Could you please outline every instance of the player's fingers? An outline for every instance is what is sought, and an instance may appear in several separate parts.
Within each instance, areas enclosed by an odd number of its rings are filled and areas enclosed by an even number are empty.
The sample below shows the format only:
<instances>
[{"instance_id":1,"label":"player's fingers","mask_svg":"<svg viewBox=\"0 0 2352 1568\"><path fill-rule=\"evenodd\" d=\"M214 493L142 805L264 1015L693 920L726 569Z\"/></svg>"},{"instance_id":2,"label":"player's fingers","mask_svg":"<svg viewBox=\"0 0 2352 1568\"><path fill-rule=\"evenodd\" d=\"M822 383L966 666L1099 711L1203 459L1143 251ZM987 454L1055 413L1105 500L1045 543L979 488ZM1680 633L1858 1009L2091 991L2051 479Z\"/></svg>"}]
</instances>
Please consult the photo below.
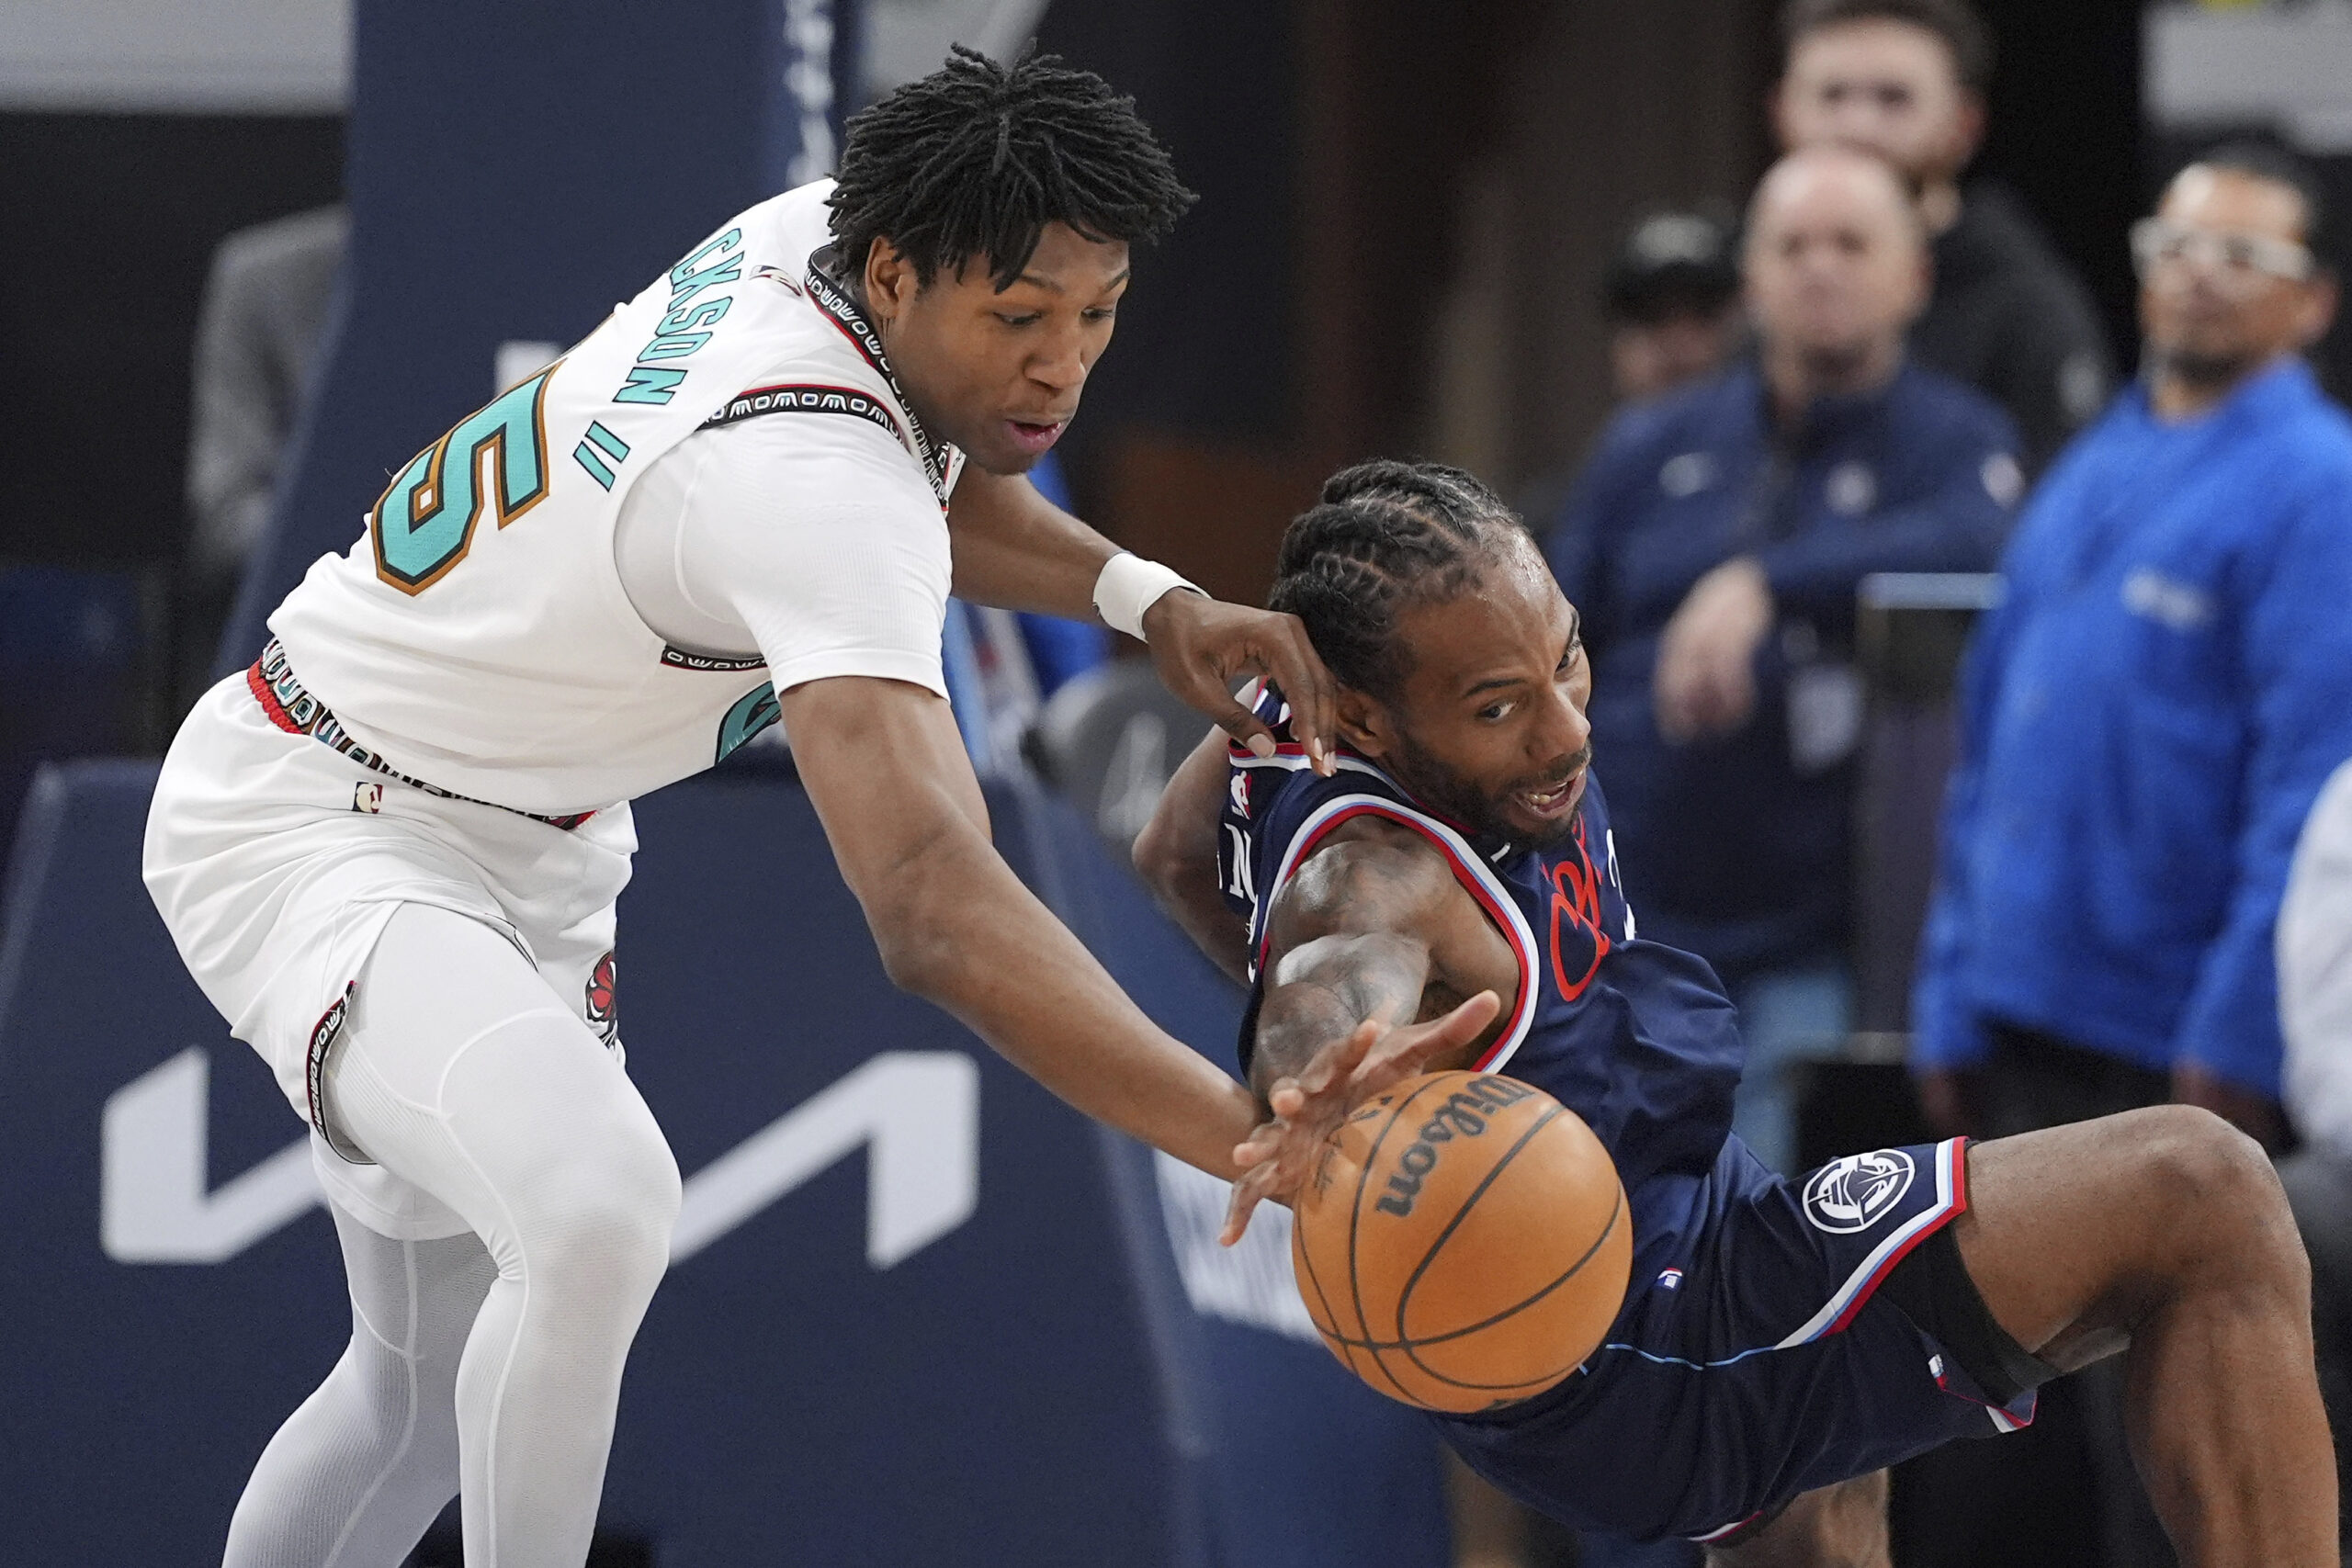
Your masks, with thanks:
<instances>
[{"instance_id":1,"label":"player's fingers","mask_svg":"<svg viewBox=\"0 0 2352 1568\"><path fill-rule=\"evenodd\" d=\"M1376 1070L1382 1081L1376 1085L1366 1083L1365 1088L1382 1087L1424 1069L1433 1059L1472 1043L1486 1031L1500 1010L1499 998L1494 991L1485 989L1437 1020L1396 1032L1395 1043L1365 1075Z\"/></svg>"},{"instance_id":2,"label":"player's fingers","mask_svg":"<svg viewBox=\"0 0 2352 1568\"><path fill-rule=\"evenodd\" d=\"M1382 1021L1368 1018L1351 1031L1347 1036L1323 1048L1308 1065L1300 1080L1300 1087L1311 1095L1325 1093L1335 1084L1350 1082L1384 1031Z\"/></svg>"},{"instance_id":3,"label":"player's fingers","mask_svg":"<svg viewBox=\"0 0 2352 1568\"><path fill-rule=\"evenodd\" d=\"M1153 650L1162 682L1174 695L1206 716L1259 758L1272 758L1277 746L1271 729L1235 697L1214 657L1191 657L1182 649L1171 648Z\"/></svg>"},{"instance_id":4,"label":"player's fingers","mask_svg":"<svg viewBox=\"0 0 2352 1568\"><path fill-rule=\"evenodd\" d=\"M1305 746L1317 771L1329 776L1334 770L1333 757L1336 741L1336 683L1308 639L1301 620L1286 614L1278 616L1265 661L1272 666L1269 672L1290 705L1292 729Z\"/></svg>"},{"instance_id":5,"label":"player's fingers","mask_svg":"<svg viewBox=\"0 0 2352 1568\"><path fill-rule=\"evenodd\" d=\"M1230 1247L1238 1243L1245 1233L1254 1208L1270 1195L1268 1183L1261 1179L1261 1173L1272 1169L1270 1166L1261 1165L1249 1171L1232 1185L1227 1213L1219 1235L1220 1245Z\"/></svg>"},{"instance_id":6,"label":"player's fingers","mask_svg":"<svg viewBox=\"0 0 2352 1568\"><path fill-rule=\"evenodd\" d=\"M1235 740L1244 746L1256 757L1268 760L1277 753L1277 742L1271 729L1252 714L1237 703L1230 703L1229 711L1213 714L1216 723Z\"/></svg>"}]
</instances>

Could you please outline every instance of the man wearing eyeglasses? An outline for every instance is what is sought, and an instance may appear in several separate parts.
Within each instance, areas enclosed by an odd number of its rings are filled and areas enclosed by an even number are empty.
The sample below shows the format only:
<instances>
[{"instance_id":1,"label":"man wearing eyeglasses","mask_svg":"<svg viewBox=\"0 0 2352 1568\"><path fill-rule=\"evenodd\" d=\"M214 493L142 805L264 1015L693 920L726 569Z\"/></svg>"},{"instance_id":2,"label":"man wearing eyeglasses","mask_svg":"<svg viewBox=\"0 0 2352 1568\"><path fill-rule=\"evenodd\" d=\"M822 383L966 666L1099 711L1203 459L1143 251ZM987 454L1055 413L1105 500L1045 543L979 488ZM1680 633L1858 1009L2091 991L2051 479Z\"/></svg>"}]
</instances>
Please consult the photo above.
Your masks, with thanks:
<instances>
[{"instance_id":1,"label":"man wearing eyeglasses","mask_svg":"<svg viewBox=\"0 0 2352 1568\"><path fill-rule=\"evenodd\" d=\"M2024 510L2003 560L2007 596L1980 629L1964 678L1962 756L1947 798L1939 874L1914 993L1912 1061L1930 1118L1947 1131L1995 1136L2172 1100L2213 1109L2275 1153L2290 1138L2279 1107L2282 1049L2272 938L2295 840L2324 781L2352 751L2352 421L2323 394L2301 355L2329 327L2338 298L2319 189L2299 162L2266 146L2235 143L2200 156L2170 182L2154 214L2132 230L2144 346L2142 377L2061 455ZM2133 1488L2119 1440L2100 1472L2110 1499Z\"/></svg>"}]
</instances>

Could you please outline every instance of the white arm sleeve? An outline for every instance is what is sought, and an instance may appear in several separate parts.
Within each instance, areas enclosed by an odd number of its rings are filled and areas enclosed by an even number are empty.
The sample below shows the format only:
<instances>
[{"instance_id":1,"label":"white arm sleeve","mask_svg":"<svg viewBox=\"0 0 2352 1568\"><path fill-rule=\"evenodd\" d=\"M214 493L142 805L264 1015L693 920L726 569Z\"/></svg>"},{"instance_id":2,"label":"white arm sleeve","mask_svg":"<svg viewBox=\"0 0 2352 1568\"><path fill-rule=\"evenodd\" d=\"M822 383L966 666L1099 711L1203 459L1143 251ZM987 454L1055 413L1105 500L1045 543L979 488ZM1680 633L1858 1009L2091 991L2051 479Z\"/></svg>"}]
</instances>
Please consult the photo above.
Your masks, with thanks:
<instances>
[{"instance_id":1,"label":"white arm sleeve","mask_svg":"<svg viewBox=\"0 0 2352 1568\"><path fill-rule=\"evenodd\" d=\"M672 455L694 463L681 507L673 553L676 589L700 617L741 626L766 661L776 692L831 676L866 676L902 680L946 695L940 639L953 570L944 515L920 468L882 432L850 415L782 412L696 434Z\"/></svg>"},{"instance_id":2,"label":"white arm sleeve","mask_svg":"<svg viewBox=\"0 0 2352 1568\"><path fill-rule=\"evenodd\" d=\"M2352 762L2339 768L2322 793L2303 828L2276 930L2280 1019L2285 1043L2284 1094L2290 1114L2303 1135L2339 1158L2352 1158Z\"/></svg>"}]
</instances>

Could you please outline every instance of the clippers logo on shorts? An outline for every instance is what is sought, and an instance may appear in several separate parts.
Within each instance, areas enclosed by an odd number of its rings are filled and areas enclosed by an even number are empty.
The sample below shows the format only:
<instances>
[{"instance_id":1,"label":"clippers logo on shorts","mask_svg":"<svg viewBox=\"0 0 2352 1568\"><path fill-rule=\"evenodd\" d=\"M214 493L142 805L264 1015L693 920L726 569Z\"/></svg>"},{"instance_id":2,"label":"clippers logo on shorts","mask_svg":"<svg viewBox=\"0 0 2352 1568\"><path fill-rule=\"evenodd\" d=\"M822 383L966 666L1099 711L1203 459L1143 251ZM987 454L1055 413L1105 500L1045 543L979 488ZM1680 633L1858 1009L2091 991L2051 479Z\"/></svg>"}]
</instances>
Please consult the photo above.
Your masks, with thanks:
<instances>
[{"instance_id":1,"label":"clippers logo on shorts","mask_svg":"<svg viewBox=\"0 0 2352 1568\"><path fill-rule=\"evenodd\" d=\"M1845 1156L1816 1171L1805 1185L1802 1202L1808 1220L1819 1229L1835 1234L1851 1234L1868 1229L1902 1200L1915 1179L1916 1168L1909 1155L1895 1148Z\"/></svg>"},{"instance_id":2,"label":"clippers logo on shorts","mask_svg":"<svg viewBox=\"0 0 2352 1568\"><path fill-rule=\"evenodd\" d=\"M1397 1159L1398 1171L1388 1179L1387 1190L1375 1204L1379 1211L1400 1216L1409 1216L1426 1177L1435 1168L1440 1157L1440 1146L1458 1136L1476 1137L1487 1129L1486 1115L1530 1097L1535 1090L1508 1078L1487 1077L1475 1079L1466 1089L1450 1095L1419 1128L1413 1142Z\"/></svg>"},{"instance_id":3,"label":"clippers logo on shorts","mask_svg":"<svg viewBox=\"0 0 2352 1568\"><path fill-rule=\"evenodd\" d=\"M614 952L609 951L597 961L586 987L583 1011L587 1021L597 1028L601 1038L609 1043L616 1033L616 959Z\"/></svg>"}]
</instances>

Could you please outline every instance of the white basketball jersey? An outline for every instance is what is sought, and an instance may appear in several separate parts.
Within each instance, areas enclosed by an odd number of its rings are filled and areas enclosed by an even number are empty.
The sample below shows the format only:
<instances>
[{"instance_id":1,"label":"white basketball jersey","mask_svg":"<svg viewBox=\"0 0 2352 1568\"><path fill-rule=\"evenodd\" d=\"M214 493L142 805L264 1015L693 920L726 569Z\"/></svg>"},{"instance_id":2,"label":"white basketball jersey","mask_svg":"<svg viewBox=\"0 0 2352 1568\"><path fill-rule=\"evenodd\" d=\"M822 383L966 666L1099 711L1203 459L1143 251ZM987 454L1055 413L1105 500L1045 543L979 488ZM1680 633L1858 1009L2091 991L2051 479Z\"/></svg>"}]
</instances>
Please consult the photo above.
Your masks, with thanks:
<instances>
[{"instance_id":1,"label":"white basketball jersey","mask_svg":"<svg viewBox=\"0 0 2352 1568\"><path fill-rule=\"evenodd\" d=\"M764 664L675 649L645 624L627 595L614 556L614 526L634 479L697 429L781 411L864 421L890 436L944 508L963 457L928 438L905 405L875 334L849 297L808 260L829 239L825 201L832 182L820 180L759 204L721 228L558 362L477 411L401 470L368 516L366 533L348 554L322 558L268 621L300 683L332 710L354 739L400 771L444 789L527 812L559 816L608 807L704 769L777 717Z\"/></svg>"}]
</instances>

